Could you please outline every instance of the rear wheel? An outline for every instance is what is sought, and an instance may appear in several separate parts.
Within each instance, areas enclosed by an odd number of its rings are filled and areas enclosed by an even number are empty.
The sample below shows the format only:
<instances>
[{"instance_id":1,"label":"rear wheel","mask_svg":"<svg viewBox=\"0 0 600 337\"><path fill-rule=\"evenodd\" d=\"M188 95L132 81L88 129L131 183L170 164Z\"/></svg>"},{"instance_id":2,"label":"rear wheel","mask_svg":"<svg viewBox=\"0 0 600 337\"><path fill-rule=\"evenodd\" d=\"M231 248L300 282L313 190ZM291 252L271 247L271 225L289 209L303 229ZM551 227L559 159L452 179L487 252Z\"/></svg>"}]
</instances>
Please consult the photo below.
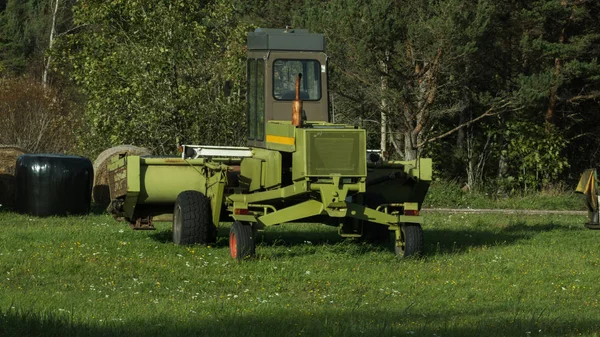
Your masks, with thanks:
<instances>
[{"instance_id":1,"label":"rear wheel","mask_svg":"<svg viewBox=\"0 0 600 337\"><path fill-rule=\"evenodd\" d=\"M255 244L253 230L251 225L246 223L235 221L232 225L230 230L229 241L230 253L232 258L239 260L247 259L255 256Z\"/></svg>"},{"instance_id":2,"label":"rear wheel","mask_svg":"<svg viewBox=\"0 0 600 337\"><path fill-rule=\"evenodd\" d=\"M176 200L174 208L172 230L173 228L173 242L178 245L201 244L208 244L216 242L216 228L212 221L212 213L209 199L201 193L197 191L184 191L179 194Z\"/></svg>"},{"instance_id":3,"label":"rear wheel","mask_svg":"<svg viewBox=\"0 0 600 337\"><path fill-rule=\"evenodd\" d=\"M395 252L397 256L402 257L418 256L422 254L423 248L423 233L420 224L410 223L406 223L401 225L400 229L396 231Z\"/></svg>"}]
</instances>

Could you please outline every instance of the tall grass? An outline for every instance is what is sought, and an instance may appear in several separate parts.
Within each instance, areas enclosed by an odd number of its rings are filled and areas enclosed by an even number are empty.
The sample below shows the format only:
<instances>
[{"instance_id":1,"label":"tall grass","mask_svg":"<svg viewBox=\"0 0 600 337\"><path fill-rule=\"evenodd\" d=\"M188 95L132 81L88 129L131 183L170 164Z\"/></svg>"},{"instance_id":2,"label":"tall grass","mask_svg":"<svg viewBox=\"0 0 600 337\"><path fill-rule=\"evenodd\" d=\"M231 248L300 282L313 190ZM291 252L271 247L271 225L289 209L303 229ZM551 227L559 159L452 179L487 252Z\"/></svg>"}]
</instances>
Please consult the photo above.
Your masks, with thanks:
<instances>
[{"instance_id":1,"label":"tall grass","mask_svg":"<svg viewBox=\"0 0 600 337\"><path fill-rule=\"evenodd\" d=\"M519 193L509 196L505 194L499 194L492 192L476 192L463 190L459 184L449 181L433 181L424 202L424 207L465 208L491 208L514 209L564 210L585 210L585 206L582 195L576 193L572 190L563 188L534 193Z\"/></svg>"}]
</instances>

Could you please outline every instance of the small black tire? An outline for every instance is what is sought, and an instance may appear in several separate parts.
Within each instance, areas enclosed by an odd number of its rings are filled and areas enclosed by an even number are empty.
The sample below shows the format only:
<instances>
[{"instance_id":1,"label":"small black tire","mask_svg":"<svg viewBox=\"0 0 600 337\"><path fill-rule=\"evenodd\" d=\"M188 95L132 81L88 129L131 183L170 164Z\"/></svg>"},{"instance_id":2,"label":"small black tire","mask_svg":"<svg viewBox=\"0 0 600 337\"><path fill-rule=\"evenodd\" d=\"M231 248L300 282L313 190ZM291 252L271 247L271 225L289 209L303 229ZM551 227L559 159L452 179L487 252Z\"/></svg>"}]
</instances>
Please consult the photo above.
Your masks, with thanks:
<instances>
[{"instance_id":1,"label":"small black tire","mask_svg":"<svg viewBox=\"0 0 600 337\"><path fill-rule=\"evenodd\" d=\"M254 233L251 225L246 223L235 221L232 225L230 230L229 241L230 253L231 257L238 260L242 260L251 258L255 256L255 246Z\"/></svg>"},{"instance_id":2,"label":"small black tire","mask_svg":"<svg viewBox=\"0 0 600 337\"><path fill-rule=\"evenodd\" d=\"M189 190L180 193L177 197L174 208L172 225L173 235L173 242L178 245L205 244L210 244L216 242L216 228L212 221L212 215L210 201L205 195L198 191Z\"/></svg>"},{"instance_id":3,"label":"small black tire","mask_svg":"<svg viewBox=\"0 0 600 337\"><path fill-rule=\"evenodd\" d=\"M423 252L423 232L420 224L410 223L401 224L400 230L400 238L396 240L395 245L395 252L398 257L413 257L420 256Z\"/></svg>"}]
</instances>

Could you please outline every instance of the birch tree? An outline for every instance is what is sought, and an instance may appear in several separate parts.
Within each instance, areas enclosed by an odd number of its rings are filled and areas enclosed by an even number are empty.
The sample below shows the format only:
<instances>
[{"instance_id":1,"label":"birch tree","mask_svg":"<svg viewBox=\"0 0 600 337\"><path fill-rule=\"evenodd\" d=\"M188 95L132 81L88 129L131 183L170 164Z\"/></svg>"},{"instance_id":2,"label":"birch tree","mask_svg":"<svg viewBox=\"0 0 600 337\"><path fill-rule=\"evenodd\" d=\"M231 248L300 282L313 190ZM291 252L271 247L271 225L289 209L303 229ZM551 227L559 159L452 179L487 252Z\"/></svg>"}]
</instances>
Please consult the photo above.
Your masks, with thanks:
<instances>
[{"instance_id":1,"label":"birch tree","mask_svg":"<svg viewBox=\"0 0 600 337\"><path fill-rule=\"evenodd\" d=\"M487 1L474 2L461 0L441 1L416 1L400 2L388 0L375 0L364 2L338 0L327 2L324 10L319 2L310 5L307 23L327 33L335 76L340 81L333 85L334 92L350 102L345 106L354 111L348 115L361 115L360 109L371 109L377 112L366 117L378 119L382 131L386 131L381 148L390 143L396 155L408 160L415 159L429 138L436 136L429 133L441 116L458 113L463 103L452 99L455 95L452 85L459 76L473 76L457 66L463 59L476 52L478 41L486 30L492 7Z\"/></svg>"}]
</instances>

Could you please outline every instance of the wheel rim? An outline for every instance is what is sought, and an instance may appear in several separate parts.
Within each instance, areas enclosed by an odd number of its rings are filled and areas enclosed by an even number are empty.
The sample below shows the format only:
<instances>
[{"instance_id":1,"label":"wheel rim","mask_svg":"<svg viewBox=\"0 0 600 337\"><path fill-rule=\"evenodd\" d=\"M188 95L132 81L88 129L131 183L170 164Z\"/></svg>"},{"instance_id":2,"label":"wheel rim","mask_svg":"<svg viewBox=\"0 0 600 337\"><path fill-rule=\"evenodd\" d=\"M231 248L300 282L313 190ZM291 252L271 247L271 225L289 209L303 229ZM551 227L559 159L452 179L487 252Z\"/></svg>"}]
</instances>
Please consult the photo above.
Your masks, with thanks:
<instances>
[{"instance_id":1,"label":"wheel rim","mask_svg":"<svg viewBox=\"0 0 600 337\"><path fill-rule=\"evenodd\" d=\"M234 232L231 232L230 234L229 241L230 253L232 258L236 259L237 257L237 244L236 237Z\"/></svg>"}]
</instances>

